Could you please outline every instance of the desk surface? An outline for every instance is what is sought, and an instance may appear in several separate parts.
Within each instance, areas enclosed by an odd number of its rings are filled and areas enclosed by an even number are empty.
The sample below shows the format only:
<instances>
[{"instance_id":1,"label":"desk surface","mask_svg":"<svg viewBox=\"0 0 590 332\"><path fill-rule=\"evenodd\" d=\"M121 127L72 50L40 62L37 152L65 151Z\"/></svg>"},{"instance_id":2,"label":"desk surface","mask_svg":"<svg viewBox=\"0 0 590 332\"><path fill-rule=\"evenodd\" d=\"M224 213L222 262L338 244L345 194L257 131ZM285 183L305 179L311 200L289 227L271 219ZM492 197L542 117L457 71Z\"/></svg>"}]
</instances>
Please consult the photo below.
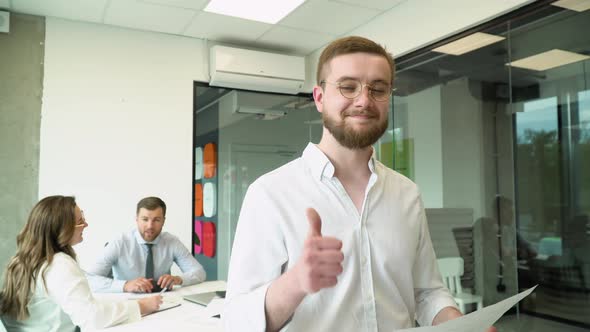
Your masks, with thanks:
<instances>
[{"instance_id":1,"label":"desk surface","mask_svg":"<svg viewBox=\"0 0 590 332\"><path fill-rule=\"evenodd\" d=\"M138 322L111 327L99 331L110 332L119 332L123 331L127 332L170 331L178 332L187 331L212 332L219 332L223 331L221 320L218 318L211 317L212 313L211 309L191 302L180 299L185 295L215 291L222 291L226 289L226 285L225 281L212 281L186 287L181 287L163 294L164 297L177 297L181 302L180 306L152 314L144 317ZM93 295L98 299L119 300L127 300L131 298L135 298L140 296L130 293L97 293Z\"/></svg>"}]
</instances>

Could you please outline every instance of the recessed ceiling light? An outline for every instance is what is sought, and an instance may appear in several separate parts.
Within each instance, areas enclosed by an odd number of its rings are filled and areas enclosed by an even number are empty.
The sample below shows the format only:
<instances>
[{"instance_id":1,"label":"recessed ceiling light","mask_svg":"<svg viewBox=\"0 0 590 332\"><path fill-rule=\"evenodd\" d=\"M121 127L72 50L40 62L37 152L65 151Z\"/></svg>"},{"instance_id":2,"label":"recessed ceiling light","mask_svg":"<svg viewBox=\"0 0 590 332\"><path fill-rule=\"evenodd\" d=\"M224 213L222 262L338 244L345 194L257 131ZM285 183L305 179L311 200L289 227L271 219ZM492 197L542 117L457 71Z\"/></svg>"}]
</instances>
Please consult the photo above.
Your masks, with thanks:
<instances>
[{"instance_id":1,"label":"recessed ceiling light","mask_svg":"<svg viewBox=\"0 0 590 332\"><path fill-rule=\"evenodd\" d=\"M470 35L447 44L434 49L432 50L436 52L454 55L461 55L505 39L505 37L479 32Z\"/></svg>"},{"instance_id":2,"label":"recessed ceiling light","mask_svg":"<svg viewBox=\"0 0 590 332\"><path fill-rule=\"evenodd\" d=\"M590 56L557 49L553 49L545 52L528 57L506 64L515 67L539 71L543 71L584 60L590 59Z\"/></svg>"},{"instance_id":3,"label":"recessed ceiling light","mask_svg":"<svg viewBox=\"0 0 590 332\"><path fill-rule=\"evenodd\" d=\"M552 5L580 12L590 9L590 0L561 0L551 3L551 5Z\"/></svg>"},{"instance_id":4,"label":"recessed ceiling light","mask_svg":"<svg viewBox=\"0 0 590 332\"><path fill-rule=\"evenodd\" d=\"M204 11L256 21L273 24L276 23L286 16L306 0L218 0L211 0L204 10Z\"/></svg>"}]
</instances>

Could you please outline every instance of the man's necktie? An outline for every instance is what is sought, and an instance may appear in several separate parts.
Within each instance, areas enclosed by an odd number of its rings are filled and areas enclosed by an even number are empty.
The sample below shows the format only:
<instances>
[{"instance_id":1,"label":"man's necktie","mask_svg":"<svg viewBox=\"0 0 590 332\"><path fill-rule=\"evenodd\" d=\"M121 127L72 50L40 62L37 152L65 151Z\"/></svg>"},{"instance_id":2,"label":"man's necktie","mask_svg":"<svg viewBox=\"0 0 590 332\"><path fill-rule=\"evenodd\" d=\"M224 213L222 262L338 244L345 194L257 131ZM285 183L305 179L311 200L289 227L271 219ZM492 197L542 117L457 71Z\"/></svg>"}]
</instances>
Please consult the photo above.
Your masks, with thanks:
<instances>
[{"instance_id":1,"label":"man's necktie","mask_svg":"<svg viewBox=\"0 0 590 332\"><path fill-rule=\"evenodd\" d=\"M147 254L146 263L145 278L149 279L153 279L154 277L154 268L153 257L152 248L153 244L150 243L146 243L147 248L148 250Z\"/></svg>"}]
</instances>

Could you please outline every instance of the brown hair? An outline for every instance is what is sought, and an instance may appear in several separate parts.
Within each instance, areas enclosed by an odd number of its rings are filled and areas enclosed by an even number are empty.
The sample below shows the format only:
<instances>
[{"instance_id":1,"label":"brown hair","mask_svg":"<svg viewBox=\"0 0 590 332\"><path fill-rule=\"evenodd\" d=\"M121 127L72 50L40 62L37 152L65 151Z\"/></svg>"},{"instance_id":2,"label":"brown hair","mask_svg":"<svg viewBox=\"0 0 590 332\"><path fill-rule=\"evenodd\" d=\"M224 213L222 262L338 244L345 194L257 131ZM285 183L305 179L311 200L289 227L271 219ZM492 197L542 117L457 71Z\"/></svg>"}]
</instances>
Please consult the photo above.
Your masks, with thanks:
<instances>
[{"instance_id":1,"label":"brown hair","mask_svg":"<svg viewBox=\"0 0 590 332\"><path fill-rule=\"evenodd\" d=\"M351 36L349 37L343 37L332 42L324 49L319 58L316 75L317 86L325 79L327 67L332 59L340 55L356 53L366 53L378 55L384 57L388 62L391 69L391 84L393 81L395 70L394 60L391 54L382 46L366 38L357 36Z\"/></svg>"},{"instance_id":2,"label":"brown hair","mask_svg":"<svg viewBox=\"0 0 590 332\"><path fill-rule=\"evenodd\" d=\"M165 218L166 212L166 205L164 201L157 197L147 197L140 200L137 205L136 214L138 214L141 208L144 208L148 210L152 211L160 207L162 208L163 215Z\"/></svg>"},{"instance_id":3,"label":"brown hair","mask_svg":"<svg viewBox=\"0 0 590 332\"><path fill-rule=\"evenodd\" d=\"M44 263L51 264L55 254L62 252L75 259L75 252L70 244L75 228L75 211L76 203L74 197L62 196L50 196L41 200L33 207L26 224L17 237L17 249L16 253L9 263L5 272L5 278L1 293L0 313L21 320L28 318L29 314L27 307L37 282L39 272ZM42 274L42 280L45 285L45 270Z\"/></svg>"}]
</instances>

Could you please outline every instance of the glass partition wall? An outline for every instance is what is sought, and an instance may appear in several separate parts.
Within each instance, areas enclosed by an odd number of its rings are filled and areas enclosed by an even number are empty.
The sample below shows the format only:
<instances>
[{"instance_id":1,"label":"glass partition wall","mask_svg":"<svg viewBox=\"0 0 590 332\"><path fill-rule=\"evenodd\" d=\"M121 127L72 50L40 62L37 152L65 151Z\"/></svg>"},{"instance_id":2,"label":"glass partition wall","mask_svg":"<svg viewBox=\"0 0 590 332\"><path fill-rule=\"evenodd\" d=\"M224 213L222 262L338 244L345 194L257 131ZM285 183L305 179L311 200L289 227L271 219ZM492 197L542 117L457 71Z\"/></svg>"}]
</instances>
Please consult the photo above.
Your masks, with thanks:
<instances>
[{"instance_id":1,"label":"glass partition wall","mask_svg":"<svg viewBox=\"0 0 590 332\"><path fill-rule=\"evenodd\" d=\"M195 86L194 147L195 145L194 200L193 252L204 266L210 279L226 279L231 250L242 201L249 185L260 176L290 161L299 157L309 142L318 143L321 137L322 129L321 115L316 109L311 96L297 96L265 93L212 87L197 83ZM390 121L390 128L375 145L376 156L389 166L393 167L393 127ZM216 173L208 177L205 170L205 151L208 144L213 144L217 155ZM206 197L205 186L216 187L216 211L206 211L205 206L210 200ZM204 224L215 229L215 236L205 234ZM205 247L215 245L215 252L205 252ZM209 243L212 237L215 243Z\"/></svg>"},{"instance_id":2,"label":"glass partition wall","mask_svg":"<svg viewBox=\"0 0 590 332\"><path fill-rule=\"evenodd\" d=\"M569 329L590 327L590 128L590 11L579 12L561 9L546 2L495 21L427 49L398 59L397 89L393 104L395 143L403 142L406 157L394 160L394 167L412 178L422 190L437 257L462 256L465 262L464 287L483 298L484 305L492 304L538 283L537 290L520 305L521 317L535 316L562 322ZM499 37L494 43L457 55L444 52L465 52L467 35L472 38L478 31ZM485 43L482 39L471 43Z\"/></svg>"},{"instance_id":3,"label":"glass partition wall","mask_svg":"<svg viewBox=\"0 0 590 332\"><path fill-rule=\"evenodd\" d=\"M537 75L536 97L514 103L515 142L517 197L517 214L520 250L529 260L528 264L522 264L519 280L523 286L535 283L540 285L535 297L524 303L524 310L583 324L590 328L590 202L588 194L590 190L589 138L588 105L590 62L590 11L579 13L571 11L564 11L545 17L513 32L514 59L527 57L549 51L554 52L548 60L560 64L541 71L517 69L513 76ZM580 60L564 64L568 58L577 56ZM576 55L561 55L554 50L572 52Z\"/></svg>"},{"instance_id":4,"label":"glass partition wall","mask_svg":"<svg viewBox=\"0 0 590 332\"><path fill-rule=\"evenodd\" d=\"M461 257L464 263L462 281L463 291L481 296L484 307L516 294L518 290L514 208L515 197L514 162L512 143L512 115L510 105L510 77L508 41L504 39L491 45L460 55L452 55L431 51L412 58L399 60L394 101L394 129L409 150L405 154L412 156L409 165L399 165L395 159L395 168L411 168L406 172L419 186L422 193L434 248L438 258ZM507 35L508 25L500 25L485 32L499 36Z\"/></svg>"},{"instance_id":5,"label":"glass partition wall","mask_svg":"<svg viewBox=\"0 0 590 332\"><path fill-rule=\"evenodd\" d=\"M195 208L193 241L206 246L208 240L213 239L214 252L205 253L199 244L193 250L206 269L209 279L227 279L227 272L233 239L243 198L249 185L259 176L298 157L310 140L317 141L321 133L321 121L310 99L305 97L272 94L211 87L195 83L195 109L194 124L195 165L199 164L199 149L204 149L207 144L213 144L216 156L215 197L216 209L215 213L206 213L205 209ZM197 165L194 172L195 199L194 206L205 205L205 192L199 192L209 180L204 176L199 175L204 172ZM207 223L212 223L216 232L215 236L203 234L203 226ZM202 163L207 164L203 154Z\"/></svg>"},{"instance_id":6,"label":"glass partition wall","mask_svg":"<svg viewBox=\"0 0 590 332\"><path fill-rule=\"evenodd\" d=\"M590 165L590 72L590 12L576 12L552 6L549 1L542 1L420 51L397 59L396 90L391 102L390 127L374 147L380 161L416 182L421 190L434 246L438 258L459 257L463 259L462 290L480 297L485 307L534 285L539 285L534 293L504 317L497 325L500 331L586 331L590 325ZM322 130L321 118L309 96L292 96L218 88L195 83L194 129L195 165L193 184L195 202L193 251L205 267L210 279L226 279L233 238L243 197L249 185L259 176L299 156L308 142L319 142ZM457 55L444 53L465 51L465 44L453 47L451 42L480 31L498 37L494 43ZM567 51L575 54L552 51L547 58L529 58L553 50ZM217 159L211 167L211 146ZM474 303L465 310L475 310Z\"/></svg>"}]
</instances>

